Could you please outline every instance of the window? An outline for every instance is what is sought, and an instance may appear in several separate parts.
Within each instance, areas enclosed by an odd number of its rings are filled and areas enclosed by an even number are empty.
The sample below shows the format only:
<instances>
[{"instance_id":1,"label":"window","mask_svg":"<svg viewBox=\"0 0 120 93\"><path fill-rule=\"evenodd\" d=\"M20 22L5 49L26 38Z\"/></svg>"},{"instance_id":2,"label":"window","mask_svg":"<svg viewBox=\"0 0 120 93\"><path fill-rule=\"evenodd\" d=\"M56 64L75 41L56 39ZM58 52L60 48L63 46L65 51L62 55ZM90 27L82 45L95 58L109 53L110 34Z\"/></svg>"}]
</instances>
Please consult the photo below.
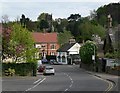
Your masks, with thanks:
<instances>
[{"instance_id":1,"label":"window","mask_svg":"<svg viewBox=\"0 0 120 93\"><path fill-rule=\"evenodd\" d=\"M50 55L55 55L55 53L54 52L50 52Z\"/></svg>"},{"instance_id":2,"label":"window","mask_svg":"<svg viewBox=\"0 0 120 93\"><path fill-rule=\"evenodd\" d=\"M51 46L51 49L56 49L56 47L53 43Z\"/></svg>"},{"instance_id":3,"label":"window","mask_svg":"<svg viewBox=\"0 0 120 93\"><path fill-rule=\"evenodd\" d=\"M65 56L62 56L62 62L65 62Z\"/></svg>"}]
</instances>

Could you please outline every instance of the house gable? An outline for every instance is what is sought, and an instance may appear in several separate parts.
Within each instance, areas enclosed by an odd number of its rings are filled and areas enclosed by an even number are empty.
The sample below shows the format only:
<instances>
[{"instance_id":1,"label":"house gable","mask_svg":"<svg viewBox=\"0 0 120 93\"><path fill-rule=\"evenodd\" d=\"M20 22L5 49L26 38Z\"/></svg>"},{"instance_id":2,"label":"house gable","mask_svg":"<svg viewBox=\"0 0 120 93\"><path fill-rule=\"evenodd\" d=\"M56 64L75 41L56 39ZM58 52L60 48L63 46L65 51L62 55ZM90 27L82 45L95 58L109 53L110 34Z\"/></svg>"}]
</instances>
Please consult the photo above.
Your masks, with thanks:
<instances>
[{"instance_id":1,"label":"house gable","mask_svg":"<svg viewBox=\"0 0 120 93\"><path fill-rule=\"evenodd\" d=\"M69 54L79 54L79 50L81 46L79 45L81 44L76 43L69 49L68 50Z\"/></svg>"}]
</instances>

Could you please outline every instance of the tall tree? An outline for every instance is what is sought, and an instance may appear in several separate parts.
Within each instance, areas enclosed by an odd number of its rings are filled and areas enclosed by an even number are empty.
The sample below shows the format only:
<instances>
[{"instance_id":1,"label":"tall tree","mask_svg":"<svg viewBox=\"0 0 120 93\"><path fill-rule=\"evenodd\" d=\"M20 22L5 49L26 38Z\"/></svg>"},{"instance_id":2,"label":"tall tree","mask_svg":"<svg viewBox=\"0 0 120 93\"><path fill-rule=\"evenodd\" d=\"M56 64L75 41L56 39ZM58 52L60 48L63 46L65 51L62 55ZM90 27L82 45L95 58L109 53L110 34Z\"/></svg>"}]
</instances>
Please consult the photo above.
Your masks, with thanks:
<instances>
[{"instance_id":1,"label":"tall tree","mask_svg":"<svg viewBox=\"0 0 120 93\"><path fill-rule=\"evenodd\" d=\"M66 43L68 43L70 38L73 37L71 33L69 32L71 31L68 31L64 30L64 31L59 33L58 36L58 42L61 46L62 45Z\"/></svg>"},{"instance_id":2,"label":"tall tree","mask_svg":"<svg viewBox=\"0 0 120 93\"><path fill-rule=\"evenodd\" d=\"M113 26L119 24L120 24L120 19L119 15L120 17L120 12L118 12L120 9L120 3L110 3L110 4L99 7L96 11L97 15L97 21L102 25L106 25L107 19L107 15L110 14L112 16L113 20Z\"/></svg>"},{"instance_id":3,"label":"tall tree","mask_svg":"<svg viewBox=\"0 0 120 93\"><path fill-rule=\"evenodd\" d=\"M51 15L47 13L43 13L39 15L37 19L38 21L38 27L40 30L44 30L44 29L48 32L52 32L53 22L52 24L53 18L52 20L52 15Z\"/></svg>"},{"instance_id":4,"label":"tall tree","mask_svg":"<svg viewBox=\"0 0 120 93\"><path fill-rule=\"evenodd\" d=\"M18 58L23 59L27 60L26 61L26 62L30 62L34 60L34 57L36 50L34 47L34 42L32 38L31 33L25 28L24 28L17 24L14 24L11 31L10 38L7 44L6 44L4 40L4 45L3 50L4 50L5 47L8 47L6 48L10 51L6 52L3 51L4 54L5 55L9 55L5 57L9 57L13 58L14 63L15 62L18 61ZM8 45L10 46L7 46Z\"/></svg>"}]
</instances>

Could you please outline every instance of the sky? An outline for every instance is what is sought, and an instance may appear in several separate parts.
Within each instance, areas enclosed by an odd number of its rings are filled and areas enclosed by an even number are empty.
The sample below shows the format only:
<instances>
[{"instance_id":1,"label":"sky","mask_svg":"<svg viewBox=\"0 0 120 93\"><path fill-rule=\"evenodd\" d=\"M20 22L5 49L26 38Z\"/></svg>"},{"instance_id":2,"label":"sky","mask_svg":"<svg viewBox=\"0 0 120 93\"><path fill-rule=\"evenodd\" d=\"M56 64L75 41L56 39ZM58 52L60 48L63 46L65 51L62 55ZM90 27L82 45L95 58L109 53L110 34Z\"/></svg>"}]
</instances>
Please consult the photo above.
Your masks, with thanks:
<instances>
[{"instance_id":1,"label":"sky","mask_svg":"<svg viewBox=\"0 0 120 93\"><path fill-rule=\"evenodd\" d=\"M14 21L18 18L20 18L23 13L26 17L27 17L31 19L32 21L36 21L38 16L42 13L48 13L53 15L53 19L58 18L66 18L70 16L70 14L79 14L83 17L89 16L90 15L90 11L96 10L101 6L103 6L110 3L115 3L120 1L118 0L90 0L92 1L88 0L0 0L1 4L0 2L0 21L2 20L2 16L7 15L10 21Z\"/></svg>"}]
</instances>

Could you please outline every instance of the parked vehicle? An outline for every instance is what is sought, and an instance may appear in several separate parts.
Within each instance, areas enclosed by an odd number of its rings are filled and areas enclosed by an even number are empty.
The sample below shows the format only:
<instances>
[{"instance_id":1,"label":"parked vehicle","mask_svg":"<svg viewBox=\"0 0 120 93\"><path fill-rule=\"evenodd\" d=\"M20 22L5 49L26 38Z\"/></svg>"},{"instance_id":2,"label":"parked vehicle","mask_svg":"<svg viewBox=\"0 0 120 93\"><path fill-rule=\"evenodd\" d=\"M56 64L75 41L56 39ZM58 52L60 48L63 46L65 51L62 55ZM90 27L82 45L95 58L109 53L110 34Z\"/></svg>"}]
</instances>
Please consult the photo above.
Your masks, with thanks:
<instances>
[{"instance_id":1,"label":"parked vehicle","mask_svg":"<svg viewBox=\"0 0 120 93\"><path fill-rule=\"evenodd\" d=\"M41 64L42 66L42 61L40 60L38 60L37 63L37 70Z\"/></svg>"},{"instance_id":2,"label":"parked vehicle","mask_svg":"<svg viewBox=\"0 0 120 93\"><path fill-rule=\"evenodd\" d=\"M54 76L55 72L55 71L53 67L51 66L45 66L45 68L43 72L43 75L49 74L53 74Z\"/></svg>"},{"instance_id":3,"label":"parked vehicle","mask_svg":"<svg viewBox=\"0 0 120 93\"><path fill-rule=\"evenodd\" d=\"M38 68L38 72L43 72L45 68L45 66L44 65L40 65Z\"/></svg>"},{"instance_id":4,"label":"parked vehicle","mask_svg":"<svg viewBox=\"0 0 120 93\"><path fill-rule=\"evenodd\" d=\"M50 64L55 65L62 65L62 63L60 63L55 60L50 60Z\"/></svg>"}]
</instances>

